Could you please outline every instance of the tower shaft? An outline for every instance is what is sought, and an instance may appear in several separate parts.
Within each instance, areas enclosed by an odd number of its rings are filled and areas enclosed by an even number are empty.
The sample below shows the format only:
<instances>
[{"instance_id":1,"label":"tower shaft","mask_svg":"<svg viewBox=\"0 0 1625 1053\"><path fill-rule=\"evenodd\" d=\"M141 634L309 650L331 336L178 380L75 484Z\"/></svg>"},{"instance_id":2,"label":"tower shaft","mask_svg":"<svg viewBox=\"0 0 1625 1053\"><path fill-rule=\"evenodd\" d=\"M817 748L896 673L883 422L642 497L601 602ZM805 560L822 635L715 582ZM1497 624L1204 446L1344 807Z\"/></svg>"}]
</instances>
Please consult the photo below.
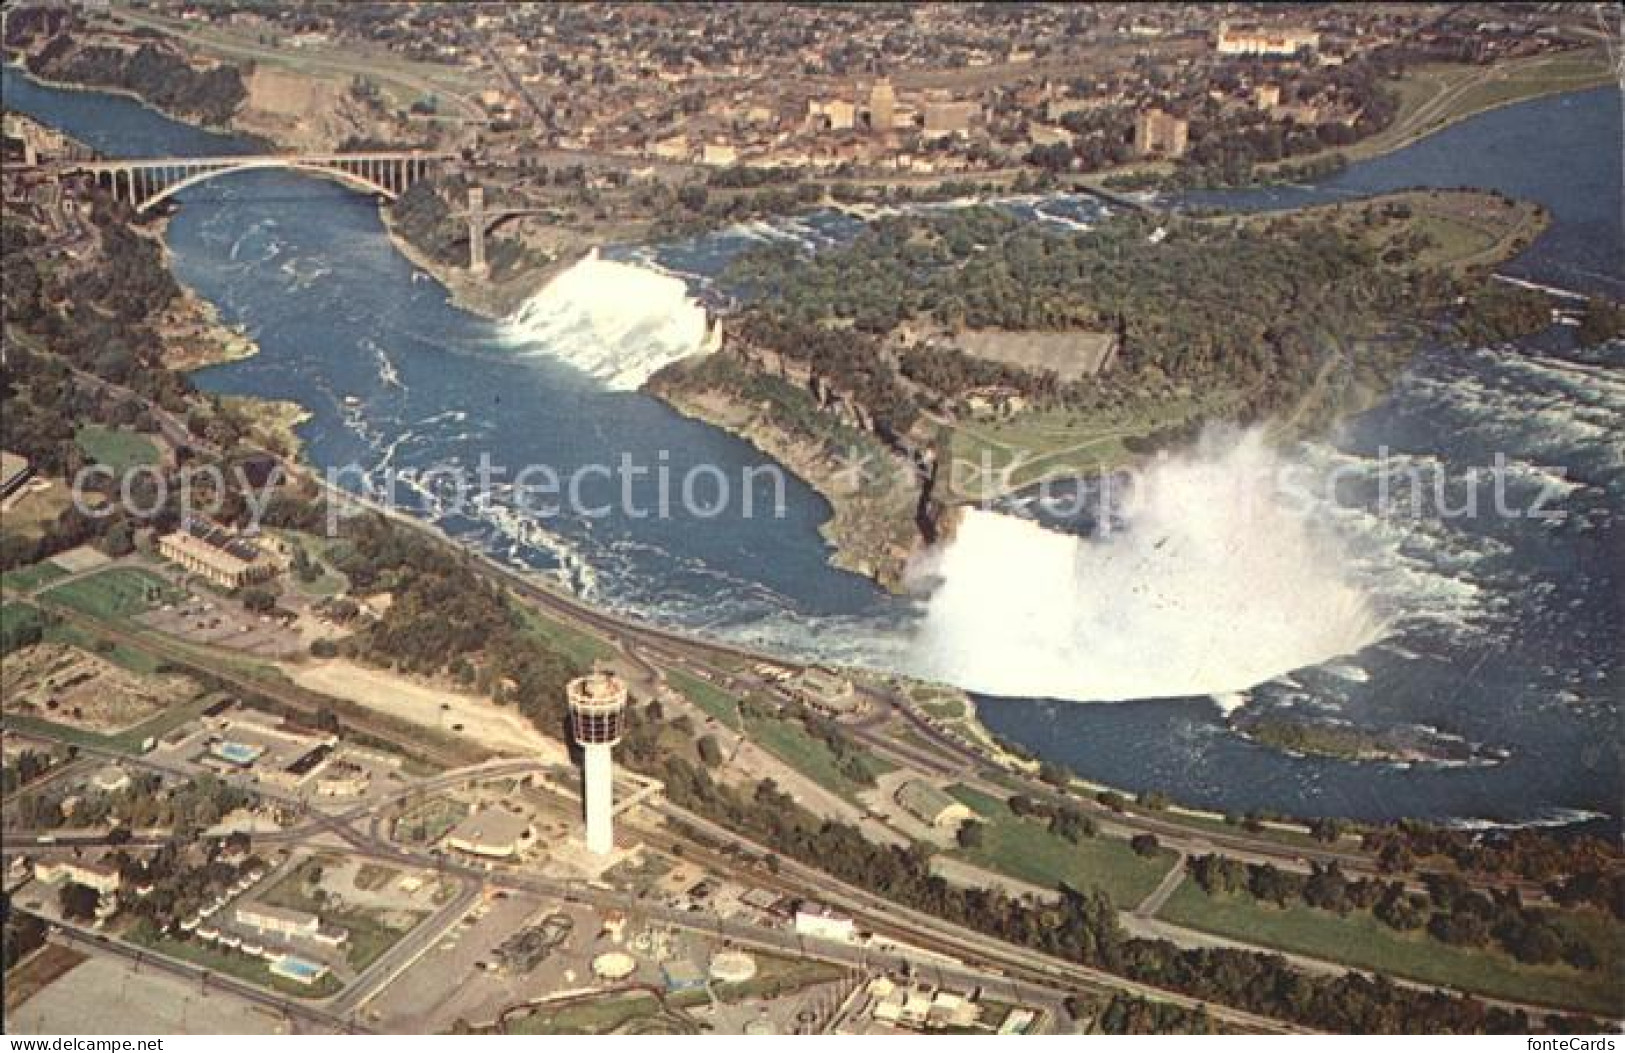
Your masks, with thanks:
<instances>
[{"instance_id":1,"label":"tower shaft","mask_svg":"<svg viewBox=\"0 0 1625 1053\"><path fill-rule=\"evenodd\" d=\"M584 780L583 791L586 827L586 847L595 855L607 855L613 851L613 771L610 745L585 745L584 750Z\"/></svg>"}]
</instances>

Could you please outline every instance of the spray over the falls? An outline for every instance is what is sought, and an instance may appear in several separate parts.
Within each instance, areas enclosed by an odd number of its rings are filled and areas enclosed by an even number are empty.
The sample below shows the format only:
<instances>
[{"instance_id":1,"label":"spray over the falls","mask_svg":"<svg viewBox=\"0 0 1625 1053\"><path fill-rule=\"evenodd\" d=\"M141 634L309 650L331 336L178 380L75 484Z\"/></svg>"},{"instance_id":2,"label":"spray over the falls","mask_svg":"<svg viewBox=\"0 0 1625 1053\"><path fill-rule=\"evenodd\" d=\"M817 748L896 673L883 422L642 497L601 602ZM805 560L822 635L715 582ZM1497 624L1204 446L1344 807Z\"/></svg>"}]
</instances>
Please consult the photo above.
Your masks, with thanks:
<instances>
[{"instance_id":1,"label":"spray over the falls","mask_svg":"<svg viewBox=\"0 0 1625 1053\"><path fill-rule=\"evenodd\" d=\"M1383 637L1385 624L1366 594L1343 576L1336 544L1316 532L1308 513L1296 507L1280 484L1285 464L1257 432L1209 434L1193 452L1158 460L1134 477L1119 527L1091 538L1061 533L1025 519L981 509L967 510L952 539L920 573L937 578L912 647L919 672L988 694L1093 701L1232 694L1306 666L1355 652Z\"/></svg>"},{"instance_id":2,"label":"spray over the falls","mask_svg":"<svg viewBox=\"0 0 1625 1053\"><path fill-rule=\"evenodd\" d=\"M553 279L507 320L505 333L518 350L559 359L602 381L611 390L635 390L663 366L701 351L707 334L707 314L681 279L636 265L602 259L594 253Z\"/></svg>"}]
</instances>

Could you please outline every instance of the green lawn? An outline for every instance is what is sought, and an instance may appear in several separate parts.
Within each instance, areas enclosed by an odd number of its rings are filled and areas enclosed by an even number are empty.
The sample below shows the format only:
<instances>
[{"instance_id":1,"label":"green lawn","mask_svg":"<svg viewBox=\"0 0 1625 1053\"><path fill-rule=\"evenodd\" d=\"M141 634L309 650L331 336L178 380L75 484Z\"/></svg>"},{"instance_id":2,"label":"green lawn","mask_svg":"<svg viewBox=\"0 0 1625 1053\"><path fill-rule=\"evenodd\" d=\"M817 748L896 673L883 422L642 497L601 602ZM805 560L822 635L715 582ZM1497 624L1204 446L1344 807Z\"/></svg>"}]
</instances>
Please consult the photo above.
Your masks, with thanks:
<instances>
[{"instance_id":1,"label":"green lawn","mask_svg":"<svg viewBox=\"0 0 1625 1053\"><path fill-rule=\"evenodd\" d=\"M182 598L184 594L169 582L149 571L130 567L116 567L48 589L45 596L93 617L109 620L124 620L143 613L164 602L173 602Z\"/></svg>"},{"instance_id":2,"label":"green lawn","mask_svg":"<svg viewBox=\"0 0 1625 1053\"><path fill-rule=\"evenodd\" d=\"M0 583L5 589L18 592L30 592L39 587L66 576L68 572L48 560L7 571L0 575Z\"/></svg>"},{"instance_id":3,"label":"green lawn","mask_svg":"<svg viewBox=\"0 0 1625 1053\"><path fill-rule=\"evenodd\" d=\"M145 676L157 673L164 663L148 652L120 643L115 643L89 629L62 620L45 631L45 640L67 644L102 657L136 674Z\"/></svg>"},{"instance_id":4,"label":"green lawn","mask_svg":"<svg viewBox=\"0 0 1625 1053\"><path fill-rule=\"evenodd\" d=\"M1189 881L1176 891L1158 916L1175 924L1288 952L1294 952L1414 980L1504 998L1618 1017L1625 1011L1618 979L1625 957L1620 938L1621 926L1613 925L1602 968L1588 973L1564 965L1534 966L1521 964L1499 951L1465 949L1446 945L1421 932L1403 933L1393 930L1363 910L1344 916L1299 904L1283 909L1243 896L1210 896Z\"/></svg>"},{"instance_id":5,"label":"green lawn","mask_svg":"<svg viewBox=\"0 0 1625 1053\"><path fill-rule=\"evenodd\" d=\"M0 604L0 640L11 641L13 636L42 625L43 621L40 610L30 604L19 602Z\"/></svg>"},{"instance_id":6,"label":"green lawn","mask_svg":"<svg viewBox=\"0 0 1625 1053\"><path fill-rule=\"evenodd\" d=\"M338 595L349 587L348 577L336 570L331 561L331 554L344 542L294 530L276 530L271 532L294 548L302 550L319 572L315 578L308 582L301 579L297 573L290 573L286 580L295 589L305 595L319 599Z\"/></svg>"},{"instance_id":7,"label":"green lawn","mask_svg":"<svg viewBox=\"0 0 1625 1053\"><path fill-rule=\"evenodd\" d=\"M966 500L1033 485L1045 479L1078 475L1116 468L1136 460L1124 440L1146 436L1163 427L1180 424L1197 414L1220 412L1235 402L1235 394L1227 388L1215 387L1198 394L1188 393L1156 398L1141 398L1100 410L1034 410L1003 420L964 420L954 427L951 441L952 475L949 481L953 495Z\"/></svg>"},{"instance_id":8,"label":"green lawn","mask_svg":"<svg viewBox=\"0 0 1625 1053\"><path fill-rule=\"evenodd\" d=\"M159 450L152 440L135 432L94 424L80 426L74 441L90 460L104 465L121 475L135 468L155 464L159 461Z\"/></svg>"},{"instance_id":9,"label":"green lawn","mask_svg":"<svg viewBox=\"0 0 1625 1053\"><path fill-rule=\"evenodd\" d=\"M528 631L538 638L551 650L561 654L581 667L589 667L595 662L613 657L614 650L608 643L590 634L543 615L528 605L521 603L520 608Z\"/></svg>"},{"instance_id":10,"label":"green lawn","mask_svg":"<svg viewBox=\"0 0 1625 1053\"><path fill-rule=\"evenodd\" d=\"M147 921L136 925L127 935L129 941L169 957L184 961L295 997L306 998L327 998L337 993L343 985L330 973L308 986L273 974L264 960L195 940L179 940L157 933Z\"/></svg>"},{"instance_id":11,"label":"green lawn","mask_svg":"<svg viewBox=\"0 0 1625 1053\"><path fill-rule=\"evenodd\" d=\"M954 721L963 719L967 715L964 704L958 699L949 698L940 701L920 702L920 708L929 715L937 719L947 721Z\"/></svg>"},{"instance_id":12,"label":"green lawn","mask_svg":"<svg viewBox=\"0 0 1625 1053\"><path fill-rule=\"evenodd\" d=\"M810 734L798 720L779 718L749 719L745 732L750 739L769 751L789 766L820 785L845 798L855 802L858 793L868 787L850 778L838 765L835 753L821 740ZM873 778L892 769L893 765L872 756L863 756L860 762Z\"/></svg>"},{"instance_id":13,"label":"green lawn","mask_svg":"<svg viewBox=\"0 0 1625 1053\"><path fill-rule=\"evenodd\" d=\"M955 854L971 862L1048 889L1064 883L1080 889L1095 887L1104 890L1119 908L1130 909L1153 890L1175 862L1175 854L1165 849L1149 859L1138 856L1123 839L1104 837L1086 838L1078 845L1049 832L1042 820L1018 818L1001 799L957 784L948 791L983 818L983 846L973 850L958 850Z\"/></svg>"},{"instance_id":14,"label":"green lawn","mask_svg":"<svg viewBox=\"0 0 1625 1053\"><path fill-rule=\"evenodd\" d=\"M730 728L740 730L742 721L736 697L693 675L678 669L667 670L667 677L670 683L692 703Z\"/></svg>"},{"instance_id":15,"label":"green lawn","mask_svg":"<svg viewBox=\"0 0 1625 1053\"><path fill-rule=\"evenodd\" d=\"M346 929L349 935L345 948L348 964L357 971L364 969L408 933L426 916L421 912L400 912L412 916L412 923L403 928L397 928L383 923L374 911L356 907L336 908L315 898L308 879L316 867L325 865L325 861L317 857L307 859L258 898L269 905L319 914L324 923Z\"/></svg>"}]
</instances>

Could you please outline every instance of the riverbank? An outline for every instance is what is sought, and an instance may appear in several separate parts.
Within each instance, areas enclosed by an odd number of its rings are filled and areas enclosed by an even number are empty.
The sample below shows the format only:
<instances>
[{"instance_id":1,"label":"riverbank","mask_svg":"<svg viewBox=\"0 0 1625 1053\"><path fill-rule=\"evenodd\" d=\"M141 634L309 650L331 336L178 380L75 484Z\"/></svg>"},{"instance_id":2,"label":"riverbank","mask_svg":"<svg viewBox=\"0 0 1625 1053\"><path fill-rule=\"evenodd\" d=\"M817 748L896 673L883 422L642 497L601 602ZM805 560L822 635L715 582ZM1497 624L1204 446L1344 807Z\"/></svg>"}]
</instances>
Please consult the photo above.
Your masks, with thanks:
<instances>
[{"instance_id":1,"label":"riverbank","mask_svg":"<svg viewBox=\"0 0 1625 1053\"><path fill-rule=\"evenodd\" d=\"M831 515L818 529L830 546L829 563L834 567L867 577L891 591L903 589L907 566L917 552L921 538L913 522L919 498L918 482L911 470L871 438L851 430L844 447L826 437L795 431L784 425L783 403L768 397L754 402L719 388L685 383L697 364L690 362L657 374L643 390L680 413L745 440L815 490L830 505Z\"/></svg>"},{"instance_id":2,"label":"riverbank","mask_svg":"<svg viewBox=\"0 0 1625 1053\"><path fill-rule=\"evenodd\" d=\"M379 208L381 222L395 250L445 289L452 305L481 317L497 322L511 315L555 278L587 256L593 247L582 247L572 253L559 256L543 266L524 270L501 282L474 275L465 267L450 265L434 258L414 245L400 230L387 204Z\"/></svg>"}]
</instances>

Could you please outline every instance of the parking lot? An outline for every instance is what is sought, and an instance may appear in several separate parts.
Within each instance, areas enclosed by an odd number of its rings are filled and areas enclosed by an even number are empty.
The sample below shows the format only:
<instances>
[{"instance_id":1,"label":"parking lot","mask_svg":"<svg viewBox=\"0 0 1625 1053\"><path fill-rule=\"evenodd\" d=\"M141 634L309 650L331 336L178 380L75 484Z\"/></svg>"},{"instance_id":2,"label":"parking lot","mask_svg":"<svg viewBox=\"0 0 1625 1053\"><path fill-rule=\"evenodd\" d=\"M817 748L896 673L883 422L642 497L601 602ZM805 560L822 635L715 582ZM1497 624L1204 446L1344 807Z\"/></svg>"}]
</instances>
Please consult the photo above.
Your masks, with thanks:
<instances>
[{"instance_id":1,"label":"parking lot","mask_svg":"<svg viewBox=\"0 0 1625 1053\"><path fill-rule=\"evenodd\" d=\"M245 610L242 605L225 597L196 594L189 600L164 604L140 616L139 621L154 629L192 642L226 647L270 658L292 657L303 652L306 646L297 632L269 615L256 615Z\"/></svg>"}]
</instances>

